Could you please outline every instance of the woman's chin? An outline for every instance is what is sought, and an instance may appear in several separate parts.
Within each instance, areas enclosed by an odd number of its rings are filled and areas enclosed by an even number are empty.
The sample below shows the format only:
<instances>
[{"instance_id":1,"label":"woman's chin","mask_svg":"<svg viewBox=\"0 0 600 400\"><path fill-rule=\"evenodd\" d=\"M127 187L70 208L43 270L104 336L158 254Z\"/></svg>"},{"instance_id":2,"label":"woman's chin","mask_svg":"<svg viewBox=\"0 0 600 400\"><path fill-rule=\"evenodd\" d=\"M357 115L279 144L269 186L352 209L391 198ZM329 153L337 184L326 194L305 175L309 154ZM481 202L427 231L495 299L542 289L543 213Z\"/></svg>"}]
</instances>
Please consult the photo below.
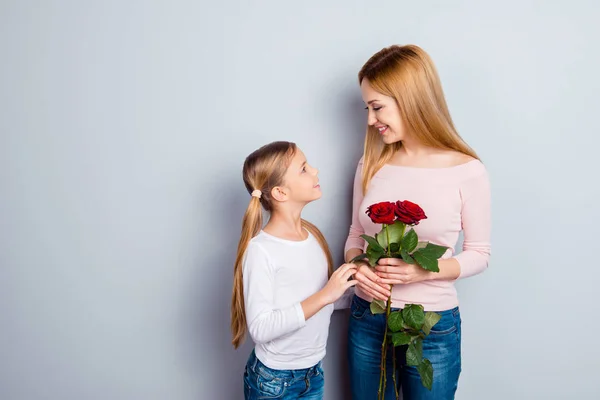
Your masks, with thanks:
<instances>
[{"instance_id":1,"label":"woman's chin","mask_svg":"<svg viewBox=\"0 0 600 400\"><path fill-rule=\"evenodd\" d=\"M382 138L385 145L386 144L393 144L398 142L402 140L402 138L396 135L388 135L390 136L385 136Z\"/></svg>"}]
</instances>

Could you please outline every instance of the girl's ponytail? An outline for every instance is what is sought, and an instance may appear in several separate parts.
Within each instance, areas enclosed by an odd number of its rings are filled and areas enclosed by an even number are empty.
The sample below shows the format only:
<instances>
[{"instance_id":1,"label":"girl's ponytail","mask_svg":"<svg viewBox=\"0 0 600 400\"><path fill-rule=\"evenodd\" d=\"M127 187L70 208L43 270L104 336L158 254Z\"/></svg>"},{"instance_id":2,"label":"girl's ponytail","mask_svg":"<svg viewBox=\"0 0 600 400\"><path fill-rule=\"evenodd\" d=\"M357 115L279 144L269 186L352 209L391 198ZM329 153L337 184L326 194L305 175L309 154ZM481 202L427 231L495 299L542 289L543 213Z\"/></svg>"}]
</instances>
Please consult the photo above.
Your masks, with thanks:
<instances>
[{"instance_id":1,"label":"girl's ponytail","mask_svg":"<svg viewBox=\"0 0 600 400\"><path fill-rule=\"evenodd\" d=\"M244 216L242 224L241 235L238 245L237 253L234 268L233 287L231 309L231 318L232 344L236 349L244 341L246 330L246 321L243 290L242 263L245 252L251 239L258 234L262 227L262 208L258 197L252 196Z\"/></svg>"}]
</instances>

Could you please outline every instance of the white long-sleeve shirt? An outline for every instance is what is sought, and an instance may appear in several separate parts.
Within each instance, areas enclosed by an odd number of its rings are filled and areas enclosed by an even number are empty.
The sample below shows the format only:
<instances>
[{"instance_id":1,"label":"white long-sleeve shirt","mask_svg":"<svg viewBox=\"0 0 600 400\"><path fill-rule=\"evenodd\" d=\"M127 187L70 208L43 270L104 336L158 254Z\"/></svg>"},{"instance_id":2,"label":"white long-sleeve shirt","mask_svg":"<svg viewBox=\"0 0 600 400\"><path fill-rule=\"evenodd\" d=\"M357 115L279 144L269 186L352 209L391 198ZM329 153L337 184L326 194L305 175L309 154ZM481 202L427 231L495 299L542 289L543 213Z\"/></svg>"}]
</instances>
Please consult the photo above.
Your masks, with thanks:
<instances>
[{"instance_id":1,"label":"white long-sleeve shirt","mask_svg":"<svg viewBox=\"0 0 600 400\"><path fill-rule=\"evenodd\" d=\"M263 364L273 369L298 369L309 368L322 360L325 355L330 319L334 306L329 304L306 321L300 303L323 288L328 280L328 268L326 256L315 237L309 233L308 238L302 241L291 241L275 237L263 231L250 241L243 260L243 275L245 310L249 333L255 343L256 356Z\"/></svg>"}]
</instances>

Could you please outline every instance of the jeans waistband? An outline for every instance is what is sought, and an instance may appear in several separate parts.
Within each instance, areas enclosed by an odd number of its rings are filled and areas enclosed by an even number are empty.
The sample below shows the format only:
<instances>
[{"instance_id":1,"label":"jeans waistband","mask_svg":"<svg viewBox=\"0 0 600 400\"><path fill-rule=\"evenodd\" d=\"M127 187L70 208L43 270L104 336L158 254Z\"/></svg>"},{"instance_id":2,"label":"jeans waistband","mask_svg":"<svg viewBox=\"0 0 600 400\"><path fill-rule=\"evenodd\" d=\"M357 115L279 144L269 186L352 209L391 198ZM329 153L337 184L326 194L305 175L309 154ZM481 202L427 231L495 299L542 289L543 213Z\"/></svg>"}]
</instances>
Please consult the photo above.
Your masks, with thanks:
<instances>
[{"instance_id":1,"label":"jeans waistband","mask_svg":"<svg viewBox=\"0 0 600 400\"><path fill-rule=\"evenodd\" d=\"M269 376L273 378L295 378L300 377L305 378L309 378L314 375L318 374L318 370L321 366L322 362L320 361L312 367L301 369L278 370L272 369L265 365L257 358L254 349L251 354L248 362L248 366L255 372L260 372L261 374Z\"/></svg>"},{"instance_id":2,"label":"jeans waistband","mask_svg":"<svg viewBox=\"0 0 600 400\"><path fill-rule=\"evenodd\" d=\"M370 302L367 301L359 296L355 294L354 296L354 300L360 305L366 308L370 308ZM437 313L441 315L453 313L451 314L456 315L459 313L459 307L457 306L453 308L448 310L438 311L434 311ZM400 309L398 308L391 308L392 311L396 311Z\"/></svg>"}]
</instances>

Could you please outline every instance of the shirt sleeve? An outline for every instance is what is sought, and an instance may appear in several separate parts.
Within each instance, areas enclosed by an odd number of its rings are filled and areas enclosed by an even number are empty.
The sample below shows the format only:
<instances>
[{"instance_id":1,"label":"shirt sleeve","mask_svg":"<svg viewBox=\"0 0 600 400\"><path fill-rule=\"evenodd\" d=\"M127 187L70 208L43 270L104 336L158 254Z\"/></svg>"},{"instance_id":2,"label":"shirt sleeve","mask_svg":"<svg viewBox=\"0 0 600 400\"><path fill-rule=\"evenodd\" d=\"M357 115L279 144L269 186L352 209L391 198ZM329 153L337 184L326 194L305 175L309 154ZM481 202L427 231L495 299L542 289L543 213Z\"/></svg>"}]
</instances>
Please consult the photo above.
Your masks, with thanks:
<instances>
[{"instance_id":1,"label":"shirt sleeve","mask_svg":"<svg viewBox=\"0 0 600 400\"><path fill-rule=\"evenodd\" d=\"M349 234L345 244L344 257L348 250L356 247L362 251L364 248L365 243L364 239L359 236L364 234L364 229L359 220L359 208L363 201L364 195L362 189L362 180L363 160L362 157L358 164L354 181L353 196L352 219L351 225L349 230Z\"/></svg>"},{"instance_id":2,"label":"shirt sleeve","mask_svg":"<svg viewBox=\"0 0 600 400\"><path fill-rule=\"evenodd\" d=\"M303 327L306 323L303 310L299 302L285 308L277 308L274 303L275 281L275 270L265 250L256 243L250 243L244 257L242 268L244 291L245 310L249 333L255 343L260 344L266 343Z\"/></svg>"},{"instance_id":3,"label":"shirt sleeve","mask_svg":"<svg viewBox=\"0 0 600 400\"><path fill-rule=\"evenodd\" d=\"M461 185L462 209L461 213L462 217L463 243L462 252L454 258L459 262L461 269L459 279L469 277L480 273L487 268L491 252L491 245L490 241L491 231L491 195L489 178L487 172L483 173L466 181Z\"/></svg>"}]
</instances>

